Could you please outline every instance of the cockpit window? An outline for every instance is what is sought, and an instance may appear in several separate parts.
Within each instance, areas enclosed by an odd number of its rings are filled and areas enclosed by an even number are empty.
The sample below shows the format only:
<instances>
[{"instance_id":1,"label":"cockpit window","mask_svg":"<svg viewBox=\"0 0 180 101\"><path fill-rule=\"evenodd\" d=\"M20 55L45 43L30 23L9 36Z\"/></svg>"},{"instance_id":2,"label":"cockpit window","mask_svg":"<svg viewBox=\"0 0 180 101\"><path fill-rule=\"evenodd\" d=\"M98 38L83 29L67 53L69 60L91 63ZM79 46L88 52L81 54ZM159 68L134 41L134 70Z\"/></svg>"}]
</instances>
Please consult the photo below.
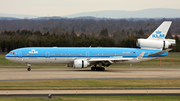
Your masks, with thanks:
<instances>
[{"instance_id":1,"label":"cockpit window","mask_svg":"<svg viewBox=\"0 0 180 101\"><path fill-rule=\"evenodd\" d=\"M10 54L14 55L16 53L14 52L10 52Z\"/></svg>"}]
</instances>

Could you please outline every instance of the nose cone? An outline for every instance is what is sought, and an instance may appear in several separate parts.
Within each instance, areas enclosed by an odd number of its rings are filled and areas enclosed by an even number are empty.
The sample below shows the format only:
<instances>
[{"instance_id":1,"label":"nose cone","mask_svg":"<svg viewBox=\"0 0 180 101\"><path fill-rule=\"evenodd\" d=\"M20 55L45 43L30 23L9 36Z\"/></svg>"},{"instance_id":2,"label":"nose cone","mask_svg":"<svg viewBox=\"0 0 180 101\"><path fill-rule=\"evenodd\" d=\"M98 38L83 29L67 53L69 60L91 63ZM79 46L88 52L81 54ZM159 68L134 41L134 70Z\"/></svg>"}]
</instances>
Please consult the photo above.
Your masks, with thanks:
<instances>
[{"instance_id":1,"label":"nose cone","mask_svg":"<svg viewBox=\"0 0 180 101\"><path fill-rule=\"evenodd\" d=\"M11 53L10 55L9 53L5 55L5 57L8 61L9 59L11 55Z\"/></svg>"}]
</instances>

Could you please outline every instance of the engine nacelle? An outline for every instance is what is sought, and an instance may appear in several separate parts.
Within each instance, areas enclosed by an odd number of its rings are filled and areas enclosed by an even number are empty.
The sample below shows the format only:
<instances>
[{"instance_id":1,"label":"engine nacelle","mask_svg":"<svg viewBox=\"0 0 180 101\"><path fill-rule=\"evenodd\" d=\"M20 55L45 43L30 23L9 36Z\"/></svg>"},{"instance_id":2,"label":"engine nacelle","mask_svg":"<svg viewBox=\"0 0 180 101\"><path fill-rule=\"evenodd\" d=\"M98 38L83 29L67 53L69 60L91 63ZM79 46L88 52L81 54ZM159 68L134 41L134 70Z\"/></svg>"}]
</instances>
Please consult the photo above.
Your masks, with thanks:
<instances>
[{"instance_id":1,"label":"engine nacelle","mask_svg":"<svg viewBox=\"0 0 180 101\"><path fill-rule=\"evenodd\" d=\"M171 41L169 41L170 39L155 40L143 39L138 39L136 43L137 47L141 47L143 49L165 49L169 48L172 44L175 44L175 40L171 39Z\"/></svg>"},{"instance_id":2,"label":"engine nacelle","mask_svg":"<svg viewBox=\"0 0 180 101\"><path fill-rule=\"evenodd\" d=\"M74 60L74 64L73 67L76 68L86 68L91 64L86 60Z\"/></svg>"}]
</instances>

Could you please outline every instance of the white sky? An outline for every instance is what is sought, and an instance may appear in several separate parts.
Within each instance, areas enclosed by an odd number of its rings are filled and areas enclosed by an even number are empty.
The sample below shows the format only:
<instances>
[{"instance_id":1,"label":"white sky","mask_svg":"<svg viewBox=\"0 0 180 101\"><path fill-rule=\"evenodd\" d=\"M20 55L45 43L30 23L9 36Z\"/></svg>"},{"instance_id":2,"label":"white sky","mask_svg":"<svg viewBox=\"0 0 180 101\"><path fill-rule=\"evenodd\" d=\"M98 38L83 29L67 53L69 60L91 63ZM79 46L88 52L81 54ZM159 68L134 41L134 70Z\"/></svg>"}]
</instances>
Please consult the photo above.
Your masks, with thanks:
<instances>
[{"instance_id":1,"label":"white sky","mask_svg":"<svg viewBox=\"0 0 180 101\"><path fill-rule=\"evenodd\" d=\"M24 14L42 16L63 16L77 13L84 12L96 11L109 10L124 10L133 11L145 9L154 8L167 8L180 9L180 0L0 0L0 13L13 14Z\"/></svg>"}]
</instances>

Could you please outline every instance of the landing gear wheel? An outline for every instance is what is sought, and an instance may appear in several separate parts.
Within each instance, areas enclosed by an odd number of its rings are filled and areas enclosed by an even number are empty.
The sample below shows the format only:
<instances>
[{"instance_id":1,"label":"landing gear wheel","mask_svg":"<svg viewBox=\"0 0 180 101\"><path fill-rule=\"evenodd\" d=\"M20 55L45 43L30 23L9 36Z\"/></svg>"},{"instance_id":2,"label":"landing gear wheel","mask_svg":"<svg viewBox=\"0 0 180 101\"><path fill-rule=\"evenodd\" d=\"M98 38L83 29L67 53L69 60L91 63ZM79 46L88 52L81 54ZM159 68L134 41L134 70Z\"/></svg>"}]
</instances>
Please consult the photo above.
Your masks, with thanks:
<instances>
[{"instance_id":1,"label":"landing gear wheel","mask_svg":"<svg viewBox=\"0 0 180 101\"><path fill-rule=\"evenodd\" d=\"M91 67L91 70L94 71L97 69L95 67Z\"/></svg>"},{"instance_id":2,"label":"landing gear wheel","mask_svg":"<svg viewBox=\"0 0 180 101\"><path fill-rule=\"evenodd\" d=\"M100 71L102 69L100 67L96 67L96 71Z\"/></svg>"},{"instance_id":3,"label":"landing gear wheel","mask_svg":"<svg viewBox=\"0 0 180 101\"><path fill-rule=\"evenodd\" d=\"M31 68L29 66L27 70L30 71L31 71Z\"/></svg>"},{"instance_id":4,"label":"landing gear wheel","mask_svg":"<svg viewBox=\"0 0 180 101\"><path fill-rule=\"evenodd\" d=\"M105 68L103 67L102 66L101 71L105 71Z\"/></svg>"},{"instance_id":5,"label":"landing gear wheel","mask_svg":"<svg viewBox=\"0 0 180 101\"><path fill-rule=\"evenodd\" d=\"M96 71L105 71L105 68L103 67L96 67Z\"/></svg>"},{"instance_id":6,"label":"landing gear wheel","mask_svg":"<svg viewBox=\"0 0 180 101\"><path fill-rule=\"evenodd\" d=\"M27 65L28 66L27 71L31 71L31 67L30 69L31 65L29 62Z\"/></svg>"}]
</instances>

